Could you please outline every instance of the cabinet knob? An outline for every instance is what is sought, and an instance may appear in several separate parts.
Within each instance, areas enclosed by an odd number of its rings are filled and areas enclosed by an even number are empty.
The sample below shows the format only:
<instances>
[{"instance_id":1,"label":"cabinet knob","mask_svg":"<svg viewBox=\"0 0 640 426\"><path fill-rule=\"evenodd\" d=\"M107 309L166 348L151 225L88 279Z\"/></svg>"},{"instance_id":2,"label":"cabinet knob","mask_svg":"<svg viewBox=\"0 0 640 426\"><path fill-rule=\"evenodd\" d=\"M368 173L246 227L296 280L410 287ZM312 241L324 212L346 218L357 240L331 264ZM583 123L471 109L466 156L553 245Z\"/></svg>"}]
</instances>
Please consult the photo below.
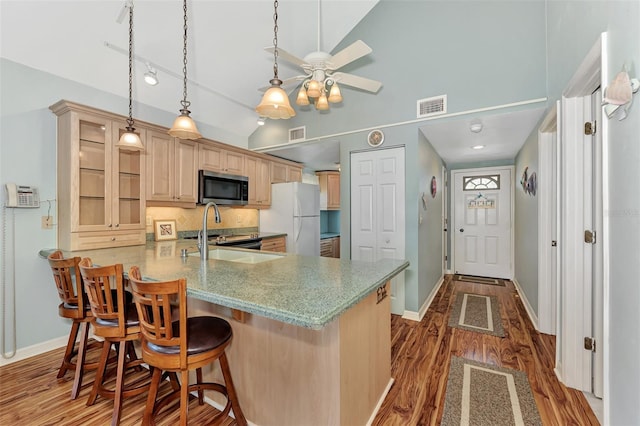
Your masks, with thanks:
<instances>
[{"instance_id":1,"label":"cabinet knob","mask_svg":"<svg viewBox=\"0 0 640 426\"><path fill-rule=\"evenodd\" d=\"M112 237L111 241L116 241L116 238L114 237Z\"/></svg>"},{"instance_id":2,"label":"cabinet knob","mask_svg":"<svg viewBox=\"0 0 640 426\"><path fill-rule=\"evenodd\" d=\"M116 228L119 228L119 224L116 224Z\"/></svg>"},{"instance_id":3,"label":"cabinet knob","mask_svg":"<svg viewBox=\"0 0 640 426\"><path fill-rule=\"evenodd\" d=\"M112 224L109 224L108 227L111 228L112 228Z\"/></svg>"}]
</instances>

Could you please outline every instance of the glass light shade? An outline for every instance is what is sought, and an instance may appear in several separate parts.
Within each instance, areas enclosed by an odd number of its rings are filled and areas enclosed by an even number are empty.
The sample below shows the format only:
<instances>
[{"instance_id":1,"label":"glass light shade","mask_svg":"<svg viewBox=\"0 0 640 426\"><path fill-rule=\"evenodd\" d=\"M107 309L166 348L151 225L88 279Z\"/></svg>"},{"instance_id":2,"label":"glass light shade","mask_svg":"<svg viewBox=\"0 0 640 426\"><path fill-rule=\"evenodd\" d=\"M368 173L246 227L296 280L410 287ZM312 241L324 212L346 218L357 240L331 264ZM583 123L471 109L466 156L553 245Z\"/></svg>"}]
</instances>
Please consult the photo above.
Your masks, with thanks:
<instances>
[{"instance_id":1,"label":"glass light shade","mask_svg":"<svg viewBox=\"0 0 640 426\"><path fill-rule=\"evenodd\" d=\"M145 149L138 134L134 132L135 129L129 127L126 132L122 134L116 146L117 147L123 150L136 151L141 151Z\"/></svg>"},{"instance_id":2,"label":"glass light shade","mask_svg":"<svg viewBox=\"0 0 640 426\"><path fill-rule=\"evenodd\" d=\"M307 93L308 97L317 98L321 96L321 84L317 81L312 79L311 81L310 79L307 89Z\"/></svg>"},{"instance_id":3,"label":"glass light shade","mask_svg":"<svg viewBox=\"0 0 640 426\"><path fill-rule=\"evenodd\" d=\"M306 91L303 84L300 89L297 96L296 103L296 104L301 106L305 106L310 104Z\"/></svg>"},{"instance_id":4,"label":"glass light shade","mask_svg":"<svg viewBox=\"0 0 640 426\"><path fill-rule=\"evenodd\" d=\"M291 107L287 93L281 88L279 84L274 84L272 81L272 86L266 91L260 103L255 110L261 116L273 119L287 119L296 115L294 109Z\"/></svg>"},{"instance_id":5,"label":"glass light shade","mask_svg":"<svg viewBox=\"0 0 640 426\"><path fill-rule=\"evenodd\" d=\"M336 84L335 81L330 90L330 95L329 93L328 101L332 103L337 103L342 102L343 98L342 98L340 90L337 83Z\"/></svg>"},{"instance_id":6,"label":"glass light shade","mask_svg":"<svg viewBox=\"0 0 640 426\"><path fill-rule=\"evenodd\" d=\"M315 106L317 110L328 110L329 106L328 101L326 96L323 92L320 97L317 100Z\"/></svg>"},{"instance_id":7,"label":"glass light shade","mask_svg":"<svg viewBox=\"0 0 640 426\"><path fill-rule=\"evenodd\" d=\"M175 120L172 127L168 132L169 135L182 139L188 139L193 140L198 139L202 137L197 128L195 123L189 115L189 111L185 110L181 110L181 114Z\"/></svg>"},{"instance_id":8,"label":"glass light shade","mask_svg":"<svg viewBox=\"0 0 640 426\"><path fill-rule=\"evenodd\" d=\"M158 84L158 81L157 76L155 71L148 70L144 75L144 81L148 84L154 86Z\"/></svg>"}]
</instances>

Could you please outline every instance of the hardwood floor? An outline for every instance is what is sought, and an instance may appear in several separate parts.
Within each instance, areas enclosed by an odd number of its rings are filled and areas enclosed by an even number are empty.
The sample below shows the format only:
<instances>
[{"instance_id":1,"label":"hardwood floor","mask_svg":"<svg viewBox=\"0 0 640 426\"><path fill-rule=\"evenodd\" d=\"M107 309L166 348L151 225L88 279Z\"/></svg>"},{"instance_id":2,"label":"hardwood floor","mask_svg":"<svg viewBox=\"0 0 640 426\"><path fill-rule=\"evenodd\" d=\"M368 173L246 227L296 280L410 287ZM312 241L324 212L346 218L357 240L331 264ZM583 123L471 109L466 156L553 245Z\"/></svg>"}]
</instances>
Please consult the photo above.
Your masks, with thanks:
<instances>
[{"instance_id":1,"label":"hardwood floor","mask_svg":"<svg viewBox=\"0 0 640 426\"><path fill-rule=\"evenodd\" d=\"M450 357L454 355L509 368L524 370L527 374L544 425L595 425L599 423L581 392L567 388L558 382L553 372L555 356L555 340L553 336L536 333L511 282L506 287L458 282L448 276L423 320L419 323L392 316L392 372L395 382L374 421L373 425L437 425L442 417ZM74 401L70 400L72 376L69 372L64 379L55 379L63 352L62 348L0 368L0 425L97 425L110 423L113 402L100 397L92 407L85 406L94 373L88 373L78 399ZM502 338L448 327L447 323L454 294L461 291L497 296L501 304L501 315L506 336ZM140 425L146 393L124 401L121 425ZM217 411L209 405L199 406L195 402L190 405L190 425L206 424ZM172 425L177 423L177 409L172 414L159 419L158 425ZM139 373L134 379L145 379L146 373ZM234 424L231 418L225 425Z\"/></svg>"},{"instance_id":2,"label":"hardwood floor","mask_svg":"<svg viewBox=\"0 0 640 426\"><path fill-rule=\"evenodd\" d=\"M555 360L555 337L536 332L512 283L507 281L507 287L454 281L452 276L447 276L423 320L419 323L392 316L392 376L396 380L374 421L373 425L436 425L440 423L443 412L450 357L457 356L495 365L524 371L528 376L533 394L544 425L598 425L598 421L581 392L566 387L558 381L553 371ZM497 296L501 305L501 315L506 336L502 338L446 326L455 294L461 291Z\"/></svg>"}]
</instances>

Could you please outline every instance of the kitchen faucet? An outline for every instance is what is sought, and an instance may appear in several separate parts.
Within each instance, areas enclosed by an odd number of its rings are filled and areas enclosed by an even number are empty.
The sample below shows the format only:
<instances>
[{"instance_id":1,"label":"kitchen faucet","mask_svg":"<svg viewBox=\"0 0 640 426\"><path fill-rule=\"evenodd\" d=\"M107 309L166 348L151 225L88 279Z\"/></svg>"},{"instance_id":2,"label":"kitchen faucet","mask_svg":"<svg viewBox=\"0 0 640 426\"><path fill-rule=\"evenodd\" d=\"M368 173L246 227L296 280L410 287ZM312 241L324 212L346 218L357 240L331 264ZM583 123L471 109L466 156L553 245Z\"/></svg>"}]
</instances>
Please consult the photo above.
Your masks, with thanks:
<instances>
[{"instance_id":1,"label":"kitchen faucet","mask_svg":"<svg viewBox=\"0 0 640 426\"><path fill-rule=\"evenodd\" d=\"M203 220L203 224L202 229L198 233L198 248L200 252L201 256L201 260L207 260L209 256L208 243L208 231L207 227L208 215L209 207L213 206L215 213L215 223L220 223L221 219L218 207L214 202L209 202L204 206Z\"/></svg>"}]
</instances>

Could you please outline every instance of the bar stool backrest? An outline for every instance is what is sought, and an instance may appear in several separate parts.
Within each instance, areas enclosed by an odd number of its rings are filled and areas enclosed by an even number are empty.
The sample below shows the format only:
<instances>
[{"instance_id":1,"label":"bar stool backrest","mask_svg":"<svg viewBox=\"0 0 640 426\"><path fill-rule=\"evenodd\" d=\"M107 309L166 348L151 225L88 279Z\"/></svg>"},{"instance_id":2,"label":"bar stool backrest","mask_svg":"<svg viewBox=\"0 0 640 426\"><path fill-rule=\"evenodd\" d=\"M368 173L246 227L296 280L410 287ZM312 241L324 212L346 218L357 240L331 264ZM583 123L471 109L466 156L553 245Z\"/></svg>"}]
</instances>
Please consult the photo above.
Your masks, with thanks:
<instances>
[{"instance_id":1,"label":"bar stool backrest","mask_svg":"<svg viewBox=\"0 0 640 426\"><path fill-rule=\"evenodd\" d=\"M58 293L61 301L66 309L78 309L78 318L84 318L85 314L85 295L83 291L82 280L78 266L81 257L65 258L60 250L56 250L47 257L51 268Z\"/></svg>"}]
</instances>

